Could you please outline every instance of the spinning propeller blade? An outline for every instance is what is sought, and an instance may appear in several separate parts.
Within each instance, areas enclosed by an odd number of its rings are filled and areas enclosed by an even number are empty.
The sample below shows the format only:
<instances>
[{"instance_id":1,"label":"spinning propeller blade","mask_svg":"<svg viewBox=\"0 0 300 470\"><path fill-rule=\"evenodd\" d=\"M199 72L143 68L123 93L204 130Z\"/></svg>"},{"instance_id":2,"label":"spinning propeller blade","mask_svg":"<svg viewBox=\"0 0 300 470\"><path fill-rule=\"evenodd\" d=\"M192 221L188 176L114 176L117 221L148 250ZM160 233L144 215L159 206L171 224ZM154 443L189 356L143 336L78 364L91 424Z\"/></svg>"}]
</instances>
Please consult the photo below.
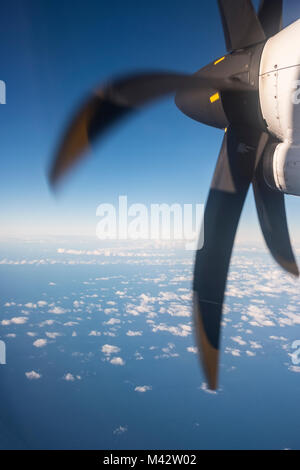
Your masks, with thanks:
<instances>
[{"instance_id":1,"label":"spinning propeller blade","mask_svg":"<svg viewBox=\"0 0 300 470\"><path fill-rule=\"evenodd\" d=\"M218 0L219 7L222 21L226 45L228 51L242 49L265 40L266 38L261 24L258 18L252 3L251 0Z\"/></svg>"},{"instance_id":2,"label":"spinning propeller blade","mask_svg":"<svg viewBox=\"0 0 300 470\"><path fill-rule=\"evenodd\" d=\"M299 272L291 244L288 227L285 207L284 194L269 187L266 182L263 173L263 163L267 153L273 151L272 141L270 138L270 142L265 149L265 153L258 166L253 181L253 188L258 216L262 232L266 243L272 255L279 265L288 272L298 277Z\"/></svg>"},{"instance_id":3,"label":"spinning propeller blade","mask_svg":"<svg viewBox=\"0 0 300 470\"><path fill-rule=\"evenodd\" d=\"M282 28L282 18L283 4L282 0L261 0L258 15L260 21L266 36L268 38L278 33Z\"/></svg>"},{"instance_id":4,"label":"spinning propeller blade","mask_svg":"<svg viewBox=\"0 0 300 470\"><path fill-rule=\"evenodd\" d=\"M240 90L249 89L249 86L235 79L223 79L171 73L160 73L140 74L117 80L99 89L80 109L73 119L61 142L50 171L50 181L53 186L84 154L89 148L91 143L107 131L116 123L129 114L151 101L180 90L213 89L220 90Z\"/></svg>"},{"instance_id":5,"label":"spinning propeller blade","mask_svg":"<svg viewBox=\"0 0 300 470\"><path fill-rule=\"evenodd\" d=\"M229 128L225 135L213 178L206 206L204 217L204 247L196 252L193 289L194 293L194 319L199 348L201 355L203 367L207 377L209 388L217 389L218 365L221 321L225 289L230 260L237 228L247 193L255 172L256 163L260 158L263 150L264 140L261 134L254 130Z\"/></svg>"}]
</instances>

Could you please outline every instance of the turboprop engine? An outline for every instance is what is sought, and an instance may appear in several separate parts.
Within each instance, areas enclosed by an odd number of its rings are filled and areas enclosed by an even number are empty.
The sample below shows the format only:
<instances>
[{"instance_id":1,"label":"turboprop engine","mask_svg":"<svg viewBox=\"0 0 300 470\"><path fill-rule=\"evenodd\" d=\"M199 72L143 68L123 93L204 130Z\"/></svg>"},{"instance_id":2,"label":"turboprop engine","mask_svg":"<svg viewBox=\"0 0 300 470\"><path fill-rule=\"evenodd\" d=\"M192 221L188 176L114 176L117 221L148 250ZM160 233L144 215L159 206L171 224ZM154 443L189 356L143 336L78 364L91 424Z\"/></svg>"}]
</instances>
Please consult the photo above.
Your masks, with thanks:
<instances>
[{"instance_id":1,"label":"turboprop engine","mask_svg":"<svg viewBox=\"0 0 300 470\"><path fill-rule=\"evenodd\" d=\"M300 19L268 40L263 50L260 64L259 79L259 94L262 115L268 130L278 141L272 144L265 156L264 163L264 176L269 186L288 194L300 195L300 72L300 50L299 46L300 28Z\"/></svg>"}]
</instances>

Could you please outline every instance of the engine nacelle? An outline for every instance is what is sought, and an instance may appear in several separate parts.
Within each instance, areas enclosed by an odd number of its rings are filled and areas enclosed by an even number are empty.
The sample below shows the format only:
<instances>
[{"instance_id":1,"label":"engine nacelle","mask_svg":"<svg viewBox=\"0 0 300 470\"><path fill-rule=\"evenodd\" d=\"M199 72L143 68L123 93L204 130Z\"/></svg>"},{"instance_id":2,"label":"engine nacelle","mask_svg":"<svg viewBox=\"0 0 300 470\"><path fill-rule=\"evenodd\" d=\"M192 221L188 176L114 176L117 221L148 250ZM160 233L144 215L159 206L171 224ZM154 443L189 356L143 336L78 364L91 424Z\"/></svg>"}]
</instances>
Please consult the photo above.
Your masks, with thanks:
<instances>
[{"instance_id":1,"label":"engine nacelle","mask_svg":"<svg viewBox=\"0 0 300 470\"><path fill-rule=\"evenodd\" d=\"M264 176L269 186L288 194L300 196L300 146L292 145L287 142L275 144L269 148L268 152L265 156L264 163Z\"/></svg>"},{"instance_id":2,"label":"engine nacelle","mask_svg":"<svg viewBox=\"0 0 300 470\"><path fill-rule=\"evenodd\" d=\"M259 88L260 102L262 114L269 132L281 142L270 147L269 152L264 161L264 173L268 184L272 187L288 194L300 195L300 64L300 49L299 45L300 29L300 19L268 40L264 48L261 59L259 77Z\"/></svg>"}]
</instances>

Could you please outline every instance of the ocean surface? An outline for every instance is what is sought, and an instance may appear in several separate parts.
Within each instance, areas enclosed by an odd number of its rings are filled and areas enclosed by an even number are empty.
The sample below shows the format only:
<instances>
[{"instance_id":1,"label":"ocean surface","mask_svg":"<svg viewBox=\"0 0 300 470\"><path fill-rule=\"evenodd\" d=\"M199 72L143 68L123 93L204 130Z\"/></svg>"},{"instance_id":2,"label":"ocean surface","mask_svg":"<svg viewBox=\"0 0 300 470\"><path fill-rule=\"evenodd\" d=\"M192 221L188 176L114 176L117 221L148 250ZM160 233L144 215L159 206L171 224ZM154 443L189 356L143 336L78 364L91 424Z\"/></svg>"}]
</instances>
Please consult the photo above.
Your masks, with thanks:
<instances>
[{"instance_id":1,"label":"ocean surface","mask_svg":"<svg viewBox=\"0 0 300 470\"><path fill-rule=\"evenodd\" d=\"M6 364L0 365L0 448L73 449L300 449L300 364L296 364L293 343L300 339L300 283L282 271L262 248L251 247L235 248L228 282L222 333L220 379L219 390L214 394L207 389L195 346L191 313L191 286L194 254L176 247L152 246L89 246L86 242L57 240L16 240L0 244L0 338L6 344Z\"/></svg>"}]
</instances>

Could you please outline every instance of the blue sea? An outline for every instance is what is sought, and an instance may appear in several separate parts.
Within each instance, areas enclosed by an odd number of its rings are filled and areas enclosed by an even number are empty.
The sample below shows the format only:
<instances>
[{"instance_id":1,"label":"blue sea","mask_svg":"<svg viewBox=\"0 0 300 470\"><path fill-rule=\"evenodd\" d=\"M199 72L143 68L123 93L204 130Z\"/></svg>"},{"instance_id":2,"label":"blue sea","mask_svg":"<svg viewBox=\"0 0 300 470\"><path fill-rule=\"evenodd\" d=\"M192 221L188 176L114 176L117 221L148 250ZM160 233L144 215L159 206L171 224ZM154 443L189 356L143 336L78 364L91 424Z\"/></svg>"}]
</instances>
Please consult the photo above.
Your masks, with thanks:
<instances>
[{"instance_id":1,"label":"blue sea","mask_svg":"<svg viewBox=\"0 0 300 470\"><path fill-rule=\"evenodd\" d=\"M263 247L239 247L235 249L228 281L222 332L219 390L215 394L208 390L199 362L194 339L191 312L191 288L194 254L179 247L151 245L97 246L81 240L28 240L2 241L0 248L0 338L6 344L6 364L0 365L0 448L5 449L242 449L300 449L300 367L293 358L293 343L300 339L300 283L278 268Z\"/></svg>"}]
</instances>

